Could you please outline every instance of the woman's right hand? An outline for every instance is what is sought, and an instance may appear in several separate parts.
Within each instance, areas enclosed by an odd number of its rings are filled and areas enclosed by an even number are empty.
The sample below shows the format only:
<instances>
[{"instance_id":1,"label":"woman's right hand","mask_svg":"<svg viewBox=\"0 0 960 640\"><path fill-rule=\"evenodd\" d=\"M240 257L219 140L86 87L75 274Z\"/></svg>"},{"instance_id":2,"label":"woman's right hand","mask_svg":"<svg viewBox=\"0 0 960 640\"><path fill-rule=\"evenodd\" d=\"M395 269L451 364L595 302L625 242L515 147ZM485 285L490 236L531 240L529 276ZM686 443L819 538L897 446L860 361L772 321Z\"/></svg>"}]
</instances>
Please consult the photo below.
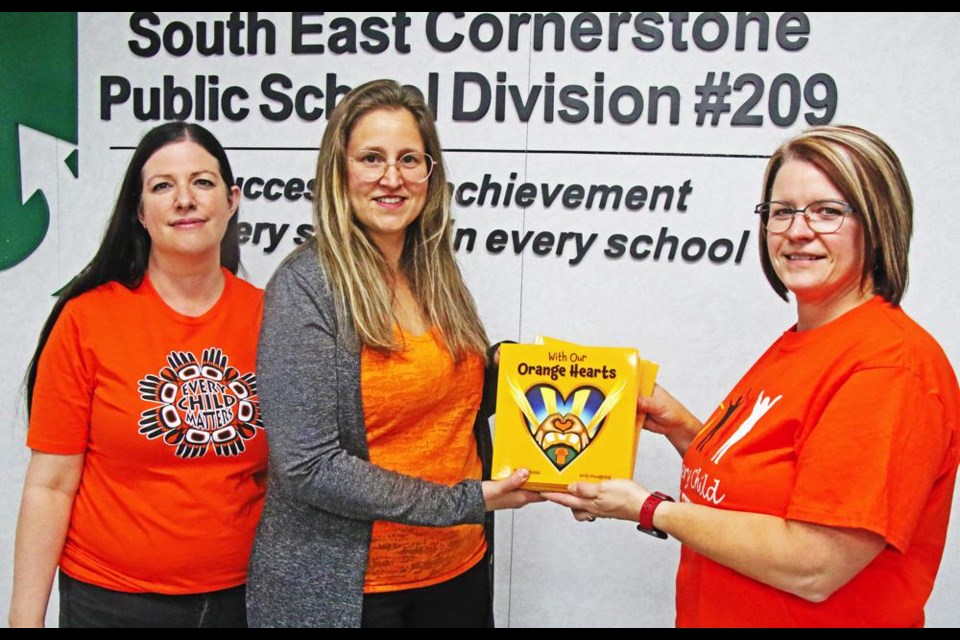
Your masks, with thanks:
<instances>
[{"instance_id":1,"label":"woman's right hand","mask_svg":"<svg viewBox=\"0 0 960 640\"><path fill-rule=\"evenodd\" d=\"M598 518L612 518L636 522L644 502L651 493L632 480L622 479L612 479L598 482L579 482L570 484L567 488L567 492L547 492L542 495L549 501L571 508L575 520L592 522Z\"/></svg>"},{"instance_id":2,"label":"woman's right hand","mask_svg":"<svg viewBox=\"0 0 960 640\"><path fill-rule=\"evenodd\" d=\"M646 418L643 424L645 430L665 435L682 456L686 451L694 437L699 433L703 426L701 422L681 403L657 383L650 397L639 396L637 402L637 415L646 414Z\"/></svg>"},{"instance_id":3,"label":"woman's right hand","mask_svg":"<svg viewBox=\"0 0 960 640\"><path fill-rule=\"evenodd\" d=\"M64 545L74 502L85 464L85 454L63 455L33 451L27 470L16 533L12 594L9 618L9 627L43 627L51 588Z\"/></svg>"},{"instance_id":4,"label":"woman's right hand","mask_svg":"<svg viewBox=\"0 0 960 640\"><path fill-rule=\"evenodd\" d=\"M503 509L516 509L534 502L542 502L546 500L537 492L526 490L520 488L529 478L530 474L527 469L518 469L506 478L499 480L489 480L481 482L486 511L493 511Z\"/></svg>"}]
</instances>

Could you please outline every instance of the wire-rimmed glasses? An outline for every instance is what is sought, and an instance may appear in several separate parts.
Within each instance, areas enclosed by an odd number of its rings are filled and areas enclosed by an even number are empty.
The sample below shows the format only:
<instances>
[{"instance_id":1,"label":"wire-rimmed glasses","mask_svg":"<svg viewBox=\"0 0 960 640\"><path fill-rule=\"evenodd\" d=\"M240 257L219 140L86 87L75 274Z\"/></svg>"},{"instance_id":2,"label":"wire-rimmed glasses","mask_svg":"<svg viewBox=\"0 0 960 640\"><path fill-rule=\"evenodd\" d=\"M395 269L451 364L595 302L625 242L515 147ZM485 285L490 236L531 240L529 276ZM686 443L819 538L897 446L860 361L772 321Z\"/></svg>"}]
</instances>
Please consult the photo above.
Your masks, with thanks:
<instances>
[{"instance_id":1,"label":"wire-rimmed glasses","mask_svg":"<svg viewBox=\"0 0 960 640\"><path fill-rule=\"evenodd\" d=\"M429 154L418 152L407 152L394 161L388 161L381 152L370 150L361 150L349 159L354 175L360 180L366 182L375 182L381 180L391 166L395 167L403 180L413 183L423 183L428 179L434 169L434 160Z\"/></svg>"},{"instance_id":2,"label":"wire-rimmed glasses","mask_svg":"<svg viewBox=\"0 0 960 640\"><path fill-rule=\"evenodd\" d=\"M848 215L856 211L849 203L833 200L817 200L802 208L795 208L786 203L776 201L760 203L755 208L755 212L761 216L761 221L767 232L777 234L785 233L789 230L798 214L803 216L812 231L819 234L835 233L840 229L844 219Z\"/></svg>"}]
</instances>

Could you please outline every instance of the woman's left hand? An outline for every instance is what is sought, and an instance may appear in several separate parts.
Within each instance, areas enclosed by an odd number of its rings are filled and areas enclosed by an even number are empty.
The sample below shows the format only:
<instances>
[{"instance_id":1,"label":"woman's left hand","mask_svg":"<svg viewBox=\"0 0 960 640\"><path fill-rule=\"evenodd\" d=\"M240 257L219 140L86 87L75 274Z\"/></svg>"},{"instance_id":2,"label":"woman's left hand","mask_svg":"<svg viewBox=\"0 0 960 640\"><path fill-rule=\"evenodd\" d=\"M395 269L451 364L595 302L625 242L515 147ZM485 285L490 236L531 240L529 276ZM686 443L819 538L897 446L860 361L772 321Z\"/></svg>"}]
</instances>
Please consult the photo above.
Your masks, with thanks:
<instances>
[{"instance_id":1,"label":"woman's left hand","mask_svg":"<svg viewBox=\"0 0 960 640\"><path fill-rule=\"evenodd\" d=\"M630 480L614 479L596 483L586 482L574 483L568 486L569 493L546 492L542 494L545 499L570 508L578 521L592 521L599 517L637 521L641 507L649 494L647 490Z\"/></svg>"}]
</instances>

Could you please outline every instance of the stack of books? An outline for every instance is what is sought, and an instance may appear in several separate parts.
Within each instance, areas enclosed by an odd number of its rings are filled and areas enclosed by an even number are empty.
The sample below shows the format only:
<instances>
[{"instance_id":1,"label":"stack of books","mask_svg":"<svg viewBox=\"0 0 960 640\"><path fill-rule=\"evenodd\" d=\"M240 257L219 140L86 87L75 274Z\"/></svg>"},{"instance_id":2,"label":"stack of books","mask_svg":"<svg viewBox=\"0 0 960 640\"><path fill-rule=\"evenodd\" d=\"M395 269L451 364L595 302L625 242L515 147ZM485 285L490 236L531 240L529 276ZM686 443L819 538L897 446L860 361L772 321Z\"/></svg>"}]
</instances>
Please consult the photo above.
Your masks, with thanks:
<instances>
[{"instance_id":1,"label":"stack of books","mask_svg":"<svg viewBox=\"0 0 960 640\"><path fill-rule=\"evenodd\" d=\"M659 367L656 363L642 359L635 348L598 347L579 345L539 335L534 344L509 344L500 346L498 383L494 438L493 479L505 478L518 468L527 468L532 475L523 488L536 491L565 491L570 482L597 481L615 478L632 478L644 415L637 415L637 395L649 396L652 392Z\"/></svg>"}]
</instances>

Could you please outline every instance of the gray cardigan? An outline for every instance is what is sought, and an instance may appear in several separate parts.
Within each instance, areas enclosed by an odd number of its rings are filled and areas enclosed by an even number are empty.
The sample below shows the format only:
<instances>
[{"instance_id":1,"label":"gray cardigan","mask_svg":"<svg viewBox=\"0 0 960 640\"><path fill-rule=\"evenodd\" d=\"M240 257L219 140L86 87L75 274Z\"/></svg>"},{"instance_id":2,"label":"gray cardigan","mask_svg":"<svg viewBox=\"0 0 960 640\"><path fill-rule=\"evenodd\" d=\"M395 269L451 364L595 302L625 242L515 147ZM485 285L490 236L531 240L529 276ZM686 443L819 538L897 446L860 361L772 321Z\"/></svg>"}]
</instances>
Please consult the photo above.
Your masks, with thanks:
<instances>
[{"instance_id":1,"label":"gray cardigan","mask_svg":"<svg viewBox=\"0 0 960 640\"><path fill-rule=\"evenodd\" d=\"M248 620L251 626L352 627L360 626L364 579L373 520L385 520L415 525L448 526L469 523L487 523L488 544L492 544L491 518L486 517L480 481L466 480L450 487L395 473L370 464L361 400L359 343L353 328L338 327L333 300L324 272L318 262L315 240L304 244L281 264L266 288L263 323L258 346L257 381L261 411L270 446L268 487L263 514L257 530L248 574L247 595ZM491 441L487 420L493 401L489 383L475 429L485 477L489 477Z\"/></svg>"}]
</instances>

